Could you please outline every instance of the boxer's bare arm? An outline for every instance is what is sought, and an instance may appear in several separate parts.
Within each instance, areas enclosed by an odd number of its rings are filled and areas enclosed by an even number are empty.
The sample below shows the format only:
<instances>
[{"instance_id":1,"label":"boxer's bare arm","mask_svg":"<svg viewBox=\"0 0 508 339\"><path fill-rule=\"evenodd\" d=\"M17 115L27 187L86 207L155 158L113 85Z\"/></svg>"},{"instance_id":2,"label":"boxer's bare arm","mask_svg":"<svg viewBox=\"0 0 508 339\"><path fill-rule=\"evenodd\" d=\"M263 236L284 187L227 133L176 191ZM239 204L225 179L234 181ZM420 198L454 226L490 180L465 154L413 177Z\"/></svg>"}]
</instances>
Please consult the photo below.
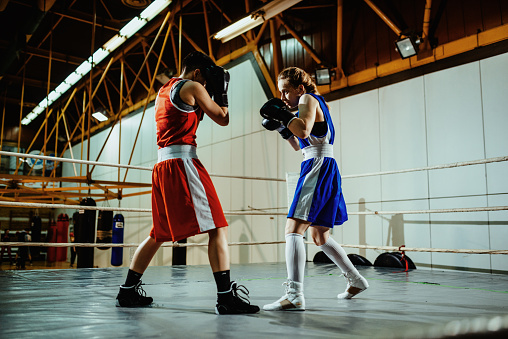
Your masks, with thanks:
<instances>
[{"instance_id":1,"label":"boxer's bare arm","mask_svg":"<svg viewBox=\"0 0 508 339\"><path fill-rule=\"evenodd\" d=\"M229 123L229 113L227 107L221 107L216 104L211 98L204 86L197 82L193 81L187 81L182 87L180 91L180 96L183 101L188 104L192 106L199 105L200 107L213 121L222 126L227 126Z\"/></svg>"}]
</instances>

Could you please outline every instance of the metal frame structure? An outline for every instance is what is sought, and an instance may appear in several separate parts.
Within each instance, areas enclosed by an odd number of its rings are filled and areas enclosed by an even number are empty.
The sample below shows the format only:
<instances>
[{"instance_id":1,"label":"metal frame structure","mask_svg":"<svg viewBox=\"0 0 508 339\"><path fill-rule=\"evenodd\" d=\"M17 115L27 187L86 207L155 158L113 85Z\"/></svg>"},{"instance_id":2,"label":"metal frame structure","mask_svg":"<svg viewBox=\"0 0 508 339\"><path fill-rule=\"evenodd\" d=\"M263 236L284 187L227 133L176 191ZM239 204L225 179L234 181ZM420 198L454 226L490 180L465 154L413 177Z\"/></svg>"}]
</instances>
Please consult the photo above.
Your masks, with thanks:
<instances>
[{"instance_id":1,"label":"metal frame structure","mask_svg":"<svg viewBox=\"0 0 508 339\"><path fill-rule=\"evenodd\" d=\"M197 50L205 52L219 65L224 65L248 53L252 53L273 96L277 96L276 76L283 67L280 33L282 27L296 40L317 64L323 64L323 59L285 19L282 14L265 21L260 27L241 35L244 45L219 59L213 51L208 13L211 8L217 9L228 23L232 22L214 0L201 0L203 10L202 14L205 25L206 43L203 47L191 38L182 28L182 10L193 0L182 0L147 25L141 34L135 36L125 43L121 51L116 52L105 65L94 67L86 80L78 84L67 96L62 107L46 109L44 121L26 152L30 152L35 142L44 129L44 145L41 152L52 150L60 158L71 144L88 142L87 160L90 160L90 137L97 132L109 127L109 133L96 159L98 161L115 126L119 125L121 142L121 119L133 111L143 108L142 123L147 106L157 96L153 85L160 66L168 67L162 60L169 37L175 65L180 65L182 37ZM61 178L56 176L56 163L51 175L42 177L31 175L32 170L26 175L19 174L20 161L14 174L0 174L0 179L5 187L0 189L0 200L25 202L79 204L79 199L91 196L98 201L116 199L149 193L149 190L123 195L122 190L128 188L149 188L150 184L126 181L127 171L122 179L118 169L118 181L100 181L93 178L94 166L80 165L79 171L74 167L75 177ZM424 11L423 33L425 56L417 56L402 60L396 60L346 76L343 70L343 15L343 0L337 0L337 53L333 67L335 74L330 85L320 86L319 91L324 94L424 65L503 40L508 39L508 25L504 25L430 49L428 41L432 0L426 0ZM64 54L43 50L38 48L27 48L25 66L35 54L48 59L48 78L45 84L25 78L26 67L22 67L23 73L11 78L22 83L20 116L24 105L24 87L29 83L45 87L48 91L56 86L51 81L51 63L63 60L71 64L79 64L80 60ZM268 68L260 51L260 40L268 27L273 53L273 74ZM97 26L95 18L84 18L71 11L67 14L55 12L59 17L53 25L54 30L64 17L92 24L92 37ZM363 0L398 36L402 30L370 0ZM145 60L137 70L126 61L126 55L137 46ZM90 115L99 105L114 113L106 122L94 123ZM57 143L50 145L49 141L58 130L62 122L67 139L63 149L58 149ZM132 96L135 85L141 85L147 93L141 100ZM117 22L107 20L100 25L104 29L118 31ZM120 69L120 79L112 79L108 73L113 68ZM138 130L128 164L132 161L140 129ZM106 93L106 102L95 96L100 89ZM49 119L54 113L57 117L54 126L49 130ZM74 183L75 187L58 187L61 182ZM111 93L118 95L120 99L118 103L113 102ZM156 52L154 47L162 40L162 49ZM172 30L177 30L180 41L176 42ZM28 183L40 183L40 188L29 187ZM250 10L249 0L245 0L246 12ZM69 127L69 119L76 127L71 131ZM8 99L4 97L3 120L5 117L5 103ZM126 74L135 75L134 80L129 80ZM147 43L156 31L152 44ZM74 109L78 113L77 117L69 112ZM50 32L43 40L51 39ZM2 119L2 141L4 132ZM18 151L20 148L20 141L18 136ZM93 43L91 48L92 54L94 49Z\"/></svg>"}]
</instances>

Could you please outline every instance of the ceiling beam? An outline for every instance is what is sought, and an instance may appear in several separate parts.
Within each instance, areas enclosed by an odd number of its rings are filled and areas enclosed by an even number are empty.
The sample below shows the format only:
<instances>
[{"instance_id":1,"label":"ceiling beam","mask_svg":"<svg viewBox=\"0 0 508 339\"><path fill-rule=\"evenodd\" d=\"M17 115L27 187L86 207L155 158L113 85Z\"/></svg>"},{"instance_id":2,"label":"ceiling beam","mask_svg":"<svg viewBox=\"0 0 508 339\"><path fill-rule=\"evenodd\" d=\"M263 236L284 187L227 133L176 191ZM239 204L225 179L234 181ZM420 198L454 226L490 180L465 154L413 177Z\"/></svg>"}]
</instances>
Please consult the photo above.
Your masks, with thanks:
<instances>
[{"instance_id":1,"label":"ceiling beam","mask_svg":"<svg viewBox=\"0 0 508 339\"><path fill-rule=\"evenodd\" d=\"M94 19L92 15L75 10L68 9L65 13L55 10L51 10L51 12L61 17L66 18L91 25L95 24L94 23ZM125 23L119 20L111 20L102 18L100 22L96 23L97 26L102 27L109 30L115 31L116 33L122 28Z\"/></svg>"},{"instance_id":2,"label":"ceiling beam","mask_svg":"<svg viewBox=\"0 0 508 339\"><path fill-rule=\"evenodd\" d=\"M337 39L336 62L336 73L339 78L344 77L343 66L343 58L342 60L343 47L343 0L337 0Z\"/></svg>"},{"instance_id":3,"label":"ceiling beam","mask_svg":"<svg viewBox=\"0 0 508 339\"><path fill-rule=\"evenodd\" d=\"M79 65L85 61L84 59L66 54L53 51L51 51L51 57L52 61L56 61L70 64L75 65ZM28 46L26 46L22 52L26 53L26 54L43 58L48 59L50 58L50 51L39 48Z\"/></svg>"},{"instance_id":4,"label":"ceiling beam","mask_svg":"<svg viewBox=\"0 0 508 339\"><path fill-rule=\"evenodd\" d=\"M25 86L47 89L47 81L34 79L25 78ZM8 82L19 84L23 84L23 78L19 76L11 75L6 75L5 74L4 79ZM50 84L50 88L55 88L58 84L51 82ZM15 99L18 100L19 102L19 99Z\"/></svg>"},{"instance_id":5,"label":"ceiling beam","mask_svg":"<svg viewBox=\"0 0 508 339\"><path fill-rule=\"evenodd\" d=\"M21 103L19 98L2 97L0 100L2 103L5 101L5 103L9 104L20 105ZM34 107L38 104L37 103L31 102L26 102L26 101L22 103L24 107Z\"/></svg>"},{"instance_id":6,"label":"ceiling beam","mask_svg":"<svg viewBox=\"0 0 508 339\"><path fill-rule=\"evenodd\" d=\"M280 39L280 33L279 28L280 26L274 18L269 19L270 31L271 40L273 53L273 62L275 75L275 79L277 79L278 75L282 69L283 65L281 46Z\"/></svg>"},{"instance_id":7,"label":"ceiling beam","mask_svg":"<svg viewBox=\"0 0 508 339\"><path fill-rule=\"evenodd\" d=\"M395 33L398 36L400 36L402 32L383 12L370 0L364 0L367 5L388 25Z\"/></svg>"}]
</instances>

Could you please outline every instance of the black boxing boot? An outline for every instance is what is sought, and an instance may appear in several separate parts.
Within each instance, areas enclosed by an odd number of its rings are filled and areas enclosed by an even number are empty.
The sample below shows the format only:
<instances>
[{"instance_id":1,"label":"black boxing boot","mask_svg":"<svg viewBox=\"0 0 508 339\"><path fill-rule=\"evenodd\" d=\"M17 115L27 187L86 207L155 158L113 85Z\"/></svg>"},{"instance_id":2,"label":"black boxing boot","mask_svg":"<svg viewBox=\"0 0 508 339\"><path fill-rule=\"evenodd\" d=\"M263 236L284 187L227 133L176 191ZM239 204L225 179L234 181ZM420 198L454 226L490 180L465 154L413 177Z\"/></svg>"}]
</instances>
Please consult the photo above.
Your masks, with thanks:
<instances>
[{"instance_id":1,"label":"black boxing boot","mask_svg":"<svg viewBox=\"0 0 508 339\"><path fill-rule=\"evenodd\" d=\"M142 284L141 279L135 286L126 287L123 285L120 286L120 290L117 296L116 301L116 307L137 307L148 306L153 302L153 298L146 296L146 293L141 286Z\"/></svg>"},{"instance_id":2,"label":"black boxing boot","mask_svg":"<svg viewBox=\"0 0 508 339\"><path fill-rule=\"evenodd\" d=\"M239 285L233 281L230 286L230 290L223 292L218 292L218 296L217 303L215 309L215 313L219 315L230 314L251 314L259 312L259 306L251 305L248 299L249 292L245 286ZM243 295L239 295L240 291Z\"/></svg>"}]
</instances>

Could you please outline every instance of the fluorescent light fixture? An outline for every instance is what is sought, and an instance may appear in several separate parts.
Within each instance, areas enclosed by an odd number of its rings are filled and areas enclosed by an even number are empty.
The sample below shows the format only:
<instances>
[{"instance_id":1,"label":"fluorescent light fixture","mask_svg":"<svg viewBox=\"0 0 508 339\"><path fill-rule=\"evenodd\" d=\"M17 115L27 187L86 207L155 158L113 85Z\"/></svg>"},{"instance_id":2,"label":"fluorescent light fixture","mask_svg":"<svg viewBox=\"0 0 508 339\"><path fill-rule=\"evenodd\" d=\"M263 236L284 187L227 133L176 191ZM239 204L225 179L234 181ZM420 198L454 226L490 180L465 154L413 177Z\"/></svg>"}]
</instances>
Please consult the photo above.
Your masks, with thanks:
<instances>
[{"instance_id":1,"label":"fluorescent light fixture","mask_svg":"<svg viewBox=\"0 0 508 339\"><path fill-rule=\"evenodd\" d=\"M100 63L103 60L110 54L107 50L103 48L99 48L92 56L89 60L90 60L91 63L93 59L93 64L96 65Z\"/></svg>"},{"instance_id":2,"label":"fluorescent light fixture","mask_svg":"<svg viewBox=\"0 0 508 339\"><path fill-rule=\"evenodd\" d=\"M70 87L72 86L65 82L63 82L58 86L56 87L54 91L61 94L65 93Z\"/></svg>"},{"instance_id":3,"label":"fluorescent light fixture","mask_svg":"<svg viewBox=\"0 0 508 339\"><path fill-rule=\"evenodd\" d=\"M48 98L44 98L39 104L40 107L44 109L48 106Z\"/></svg>"},{"instance_id":4,"label":"fluorescent light fixture","mask_svg":"<svg viewBox=\"0 0 508 339\"><path fill-rule=\"evenodd\" d=\"M261 15L256 17L252 16L246 17L236 22L215 34L214 38L224 43L230 40L263 23L265 21Z\"/></svg>"},{"instance_id":5,"label":"fluorescent light fixture","mask_svg":"<svg viewBox=\"0 0 508 339\"><path fill-rule=\"evenodd\" d=\"M78 67L75 71L77 74L81 74L83 76L87 74L91 69L92 68L92 64L87 60L86 60L79 66Z\"/></svg>"},{"instance_id":6,"label":"fluorescent light fixture","mask_svg":"<svg viewBox=\"0 0 508 339\"><path fill-rule=\"evenodd\" d=\"M61 93L60 93L55 90L51 92L50 92L47 98L48 100L48 102L52 103L60 97Z\"/></svg>"},{"instance_id":7,"label":"fluorescent light fixture","mask_svg":"<svg viewBox=\"0 0 508 339\"><path fill-rule=\"evenodd\" d=\"M22 125L27 125L35 119L39 115L50 105L57 100L69 89L84 77L94 66L98 64L121 45L129 38L136 33L151 20L155 17L170 4L173 0L155 0L138 16L134 18L128 23L113 37L109 41L96 51L73 72L53 91L34 108L22 121ZM101 121L99 118L95 118Z\"/></svg>"},{"instance_id":8,"label":"fluorescent light fixture","mask_svg":"<svg viewBox=\"0 0 508 339\"><path fill-rule=\"evenodd\" d=\"M156 16L165 8L171 3L171 0L164 0L160 1L156 1L151 4L144 10L141 12L140 17L148 21L150 21Z\"/></svg>"},{"instance_id":9,"label":"fluorescent light fixture","mask_svg":"<svg viewBox=\"0 0 508 339\"><path fill-rule=\"evenodd\" d=\"M410 36L399 39L395 42L396 46L396 50L398 51L401 56L402 60L403 59L416 55L418 51L418 45L420 41L411 36Z\"/></svg>"},{"instance_id":10,"label":"fluorescent light fixture","mask_svg":"<svg viewBox=\"0 0 508 339\"><path fill-rule=\"evenodd\" d=\"M97 111L92 114L93 117L101 122L108 120L108 117L101 111Z\"/></svg>"},{"instance_id":11,"label":"fluorescent light fixture","mask_svg":"<svg viewBox=\"0 0 508 339\"><path fill-rule=\"evenodd\" d=\"M121 45L128 39L125 38L127 37L121 36L117 34L107 42L104 44L103 48L106 50L110 53L112 52Z\"/></svg>"},{"instance_id":12,"label":"fluorescent light fixture","mask_svg":"<svg viewBox=\"0 0 508 339\"><path fill-rule=\"evenodd\" d=\"M81 75L76 73L77 72L73 72L63 81L71 86L72 86L76 83L81 79Z\"/></svg>"},{"instance_id":13,"label":"fluorescent light fixture","mask_svg":"<svg viewBox=\"0 0 508 339\"><path fill-rule=\"evenodd\" d=\"M44 108L40 107L41 106L36 106L33 110L31 114L33 114L37 115L44 111Z\"/></svg>"},{"instance_id":14,"label":"fluorescent light fixture","mask_svg":"<svg viewBox=\"0 0 508 339\"><path fill-rule=\"evenodd\" d=\"M302 0L274 0L245 17L220 31L213 36L216 39L224 43L248 31L261 24L265 21L275 16L299 2Z\"/></svg>"},{"instance_id":15,"label":"fluorescent light fixture","mask_svg":"<svg viewBox=\"0 0 508 339\"><path fill-rule=\"evenodd\" d=\"M126 39L130 38L133 35L147 23L147 21L138 17L136 17L133 19L119 31L119 35L126 37Z\"/></svg>"}]
</instances>

